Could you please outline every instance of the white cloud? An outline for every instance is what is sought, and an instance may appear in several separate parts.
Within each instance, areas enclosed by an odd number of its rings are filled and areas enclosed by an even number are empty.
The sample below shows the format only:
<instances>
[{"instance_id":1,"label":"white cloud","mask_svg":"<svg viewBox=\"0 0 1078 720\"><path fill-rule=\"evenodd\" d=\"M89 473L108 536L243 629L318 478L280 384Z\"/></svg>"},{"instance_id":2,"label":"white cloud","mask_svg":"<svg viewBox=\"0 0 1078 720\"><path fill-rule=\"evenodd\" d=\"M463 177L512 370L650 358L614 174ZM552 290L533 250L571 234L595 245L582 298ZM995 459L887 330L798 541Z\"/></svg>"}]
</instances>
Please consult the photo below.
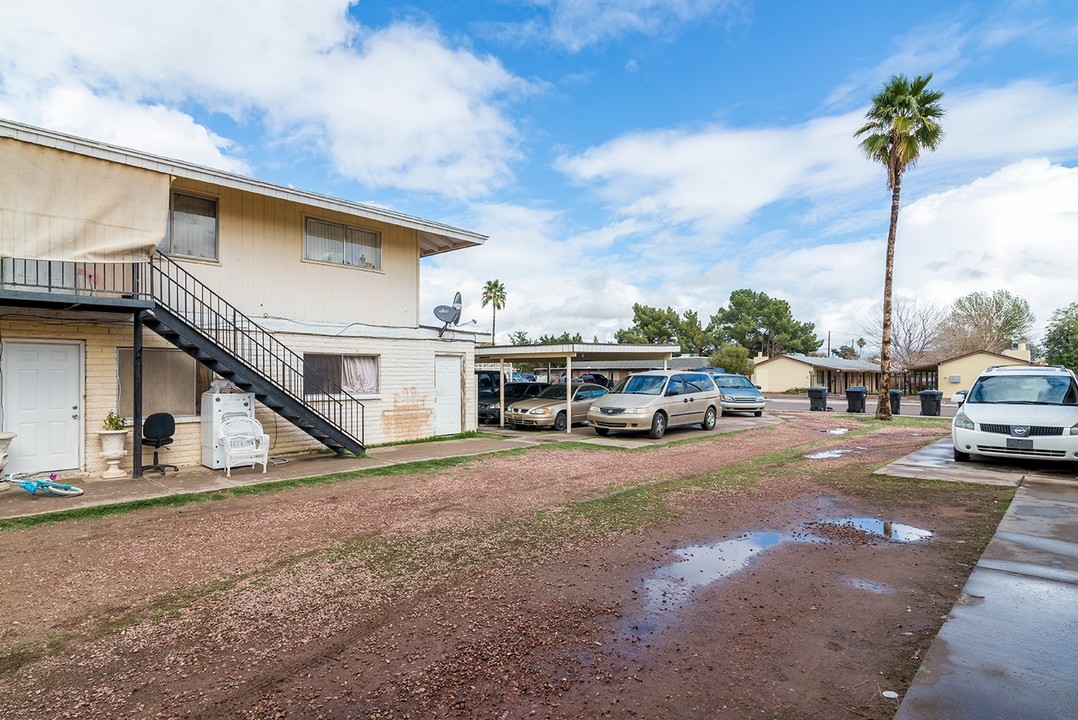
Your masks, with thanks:
<instances>
[{"instance_id":1,"label":"white cloud","mask_svg":"<svg viewBox=\"0 0 1078 720\"><path fill-rule=\"evenodd\" d=\"M575 54L588 47L606 44L630 36L637 36L670 38L688 24L709 19L726 19L738 17L745 0L535 0L533 4L548 11L546 15L518 23L479 23L480 28L486 33L499 37L505 41L551 43Z\"/></svg>"},{"instance_id":2,"label":"white cloud","mask_svg":"<svg viewBox=\"0 0 1078 720\"><path fill-rule=\"evenodd\" d=\"M16 117L28 124L123 147L138 145L138 149L172 159L181 158L191 162L242 174L250 174L250 168L242 158L228 154L233 142L219 136L193 121L189 115L159 104L147 105L133 104L107 97L96 96L82 85L53 87L45 91L33 106L21 111L0 102L0 117Z\"/></svg>"},{"instance_id":3,"label":"white cloud","mask_svg":"<svg viewBox=\"0 0 1078 720\"><path fill-rule=\"evenodd\" d=\"M901 210L896 247L894 290L897 297L919 297L945 306L969 292L1005 289L1028 300L1041 328L1055 309L1078 300L1078 256L1073 251L1074 228L1078 225L1078 170L1035 159L1016 163L966 185L919 199ZM885 237L853 243L835 243L766 255L745 269L744 282L753 289L791 298L796 317L817 322L817 330L860 331L881 304Z\"/></svg>"},{"instance_id":4,"label":"white cloud","mask_svg":"<svg viewBox=\"0 0 1078 720\"><path fill-rule=\"evenodd\" d=\"M621 215L695 225L701 231L724 232L741 226L763 208L776 202L800 199L822 204L842 203L845 219L810 208L805 215L819 222L846 222L859 208L850 206L852 195L873 202L885 191L883 170L861 156L852 134L862 122L863 111L823 117L796 125L745 129L712 126L697 130L660 130L624 135L574 155L560 158L556 166L578 184L591 185ZM938 152L927 154L914 172L917 181L908 183L907 193L931 191L944 182L953 183L955 171L968 171L971 162L984 171L1031 154L1071 158L1078 156L1078 86L1022 82L1003 87L958 93L948 97L944 142Z\"/></svg>"},{"instance_id":5,"label":"white cloud","mask_svg":"<svg viewBox=\"0 0 1078 720\"><path fill-rule=\"evenodd\" d=\"M227 114L245 132L267 131L284 138L305 140L307 147L290 152L316 150L341 174L371 185L426 191L457 198L482 196L511 179L510 165L519 158L517 130L500 105L531 87L505 70L496 59L453 48L434 28L403 23L380 30L366 30L348 19L349 0L268 0L255 4L195 0L181 4L148 4L134 0L68 1L12 0L0 25L0 107L15 120L61 123L70 131L96 138L115 121L132 131L122 144L234 169L239 160L227 158L228 144L207 135L186 152L170 152L192 136L198 112ZM63 99L81 95L89 98L65 106ZM54 111L47 116L41 108L52 102Z\"/></svg>"}]
</instances>

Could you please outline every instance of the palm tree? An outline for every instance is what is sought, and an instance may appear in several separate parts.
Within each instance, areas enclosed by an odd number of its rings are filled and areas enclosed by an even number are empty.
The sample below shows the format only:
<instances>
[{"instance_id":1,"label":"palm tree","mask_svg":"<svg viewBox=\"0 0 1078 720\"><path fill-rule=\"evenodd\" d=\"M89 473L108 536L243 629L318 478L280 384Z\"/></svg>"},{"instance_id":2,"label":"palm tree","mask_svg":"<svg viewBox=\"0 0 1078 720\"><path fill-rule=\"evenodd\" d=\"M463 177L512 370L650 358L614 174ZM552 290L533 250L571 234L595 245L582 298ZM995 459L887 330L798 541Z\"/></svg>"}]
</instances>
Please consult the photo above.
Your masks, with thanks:
<instances>
[{"instance_id":1,"label":"palm tree","mask_svg":"<svg viewBox=\"0 0 1078 720\"><path fill-rule=\"evenodd\" d=\"M893 265L901 186L903 174L919 160L922 149L935 150L943 138L943 132L938 120L945 114L939 102L944 93L927 89L933 74L915 77L911 82L905 75L894 75L873 98L871 107L866 114L866 123L854 133L854 137L865 136L859 145L867 157L884 165L887 170L887 184L892 193L890 223L887 243L884 287L881 353L881 383L876 418L884 420L891 420L889 395Z\"/></svg>"},{"instance_id":2,"label":"palm tree","mask_svg":"<svg viewBox=\"0 0 1078 720\"><path fill-rule=\"evenodd\" d=\"M499 309L503 309L505 305L507 294L505 287L499 280L487 280L481 297L482 301L482 307L486 307L488 304L492 305L493 314L492 319L491 344L495 344L496 318L496 314Z\"/></svg>"}]
</instances>

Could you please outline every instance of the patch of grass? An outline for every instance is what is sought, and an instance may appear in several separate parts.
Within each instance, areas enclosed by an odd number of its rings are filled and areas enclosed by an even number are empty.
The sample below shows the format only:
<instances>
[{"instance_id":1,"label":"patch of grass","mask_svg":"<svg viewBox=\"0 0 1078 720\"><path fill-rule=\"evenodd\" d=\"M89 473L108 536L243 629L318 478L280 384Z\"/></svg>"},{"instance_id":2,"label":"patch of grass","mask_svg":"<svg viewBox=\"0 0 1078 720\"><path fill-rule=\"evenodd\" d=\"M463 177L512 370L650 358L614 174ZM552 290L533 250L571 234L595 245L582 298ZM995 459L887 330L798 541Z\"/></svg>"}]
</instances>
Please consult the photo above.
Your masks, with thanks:
<instances>
[{"instance_id":1,"label":"patch of grass","mask_svg":"<svg viewBox=\"0 0 1078 720\"><path fill-rule=\"evenodd\" d=\"M113 504L70 509L21 517L0 520L0 531L24 529L41 525L49 525L69 521L93 521L116 515L121 515L144 509L160 507L180 507L209 499L208 495L203 493L190 493L152 498Z\"/></svg>"},{"instance_id":2,"label":"patch of grass","mask_svg":"<svg viewBox=\"0 0 1078 720\"><path fill-rule=\"evenodd\" d=\"M507 439L505 435L490 433L485 433L478 431L468 431L450 435L429 436L412 440L397 441L373 445L366 445L367 450L376 448L430 443L464 439L480 438L497 439Z\"/></svg>"},{"instance_id":3,"label":"patch of grass","mask_svg":"<svg viewBox=\"0 0 1078 720\"><path fill-rule=\"evenodd\" d=\"M158 597L150 603L151 617L154 622L161 622L169 618L176 617L185 609L203 598L222 593L232 588L239 582L239 578L229 580L213 581L202 585L185 588L179 591L168 593ZM118 620L125 623L124 627L138 624L141 620L141 613L136 612L123 617Z\"/></svg>"}]
</instances>

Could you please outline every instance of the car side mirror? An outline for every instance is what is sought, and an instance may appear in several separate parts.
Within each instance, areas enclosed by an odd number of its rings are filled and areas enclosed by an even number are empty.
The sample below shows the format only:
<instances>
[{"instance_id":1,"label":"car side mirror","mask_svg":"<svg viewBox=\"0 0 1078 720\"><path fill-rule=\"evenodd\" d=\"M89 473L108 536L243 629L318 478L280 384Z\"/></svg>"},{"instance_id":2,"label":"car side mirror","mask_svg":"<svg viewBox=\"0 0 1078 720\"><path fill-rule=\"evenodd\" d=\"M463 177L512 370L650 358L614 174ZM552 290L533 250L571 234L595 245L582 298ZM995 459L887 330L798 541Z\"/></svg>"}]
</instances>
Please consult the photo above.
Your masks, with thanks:
<instances>
[{"instance_id":1,"label":"car side mirror","mask_svg":"<svg viewBox=\"0 0 1078 720\"><path fill-rule=\"evenodd\" d=\"M758 390L762 390L762 386L759 385L755 385L755 386Z\"/></svg>"}]
</instances>

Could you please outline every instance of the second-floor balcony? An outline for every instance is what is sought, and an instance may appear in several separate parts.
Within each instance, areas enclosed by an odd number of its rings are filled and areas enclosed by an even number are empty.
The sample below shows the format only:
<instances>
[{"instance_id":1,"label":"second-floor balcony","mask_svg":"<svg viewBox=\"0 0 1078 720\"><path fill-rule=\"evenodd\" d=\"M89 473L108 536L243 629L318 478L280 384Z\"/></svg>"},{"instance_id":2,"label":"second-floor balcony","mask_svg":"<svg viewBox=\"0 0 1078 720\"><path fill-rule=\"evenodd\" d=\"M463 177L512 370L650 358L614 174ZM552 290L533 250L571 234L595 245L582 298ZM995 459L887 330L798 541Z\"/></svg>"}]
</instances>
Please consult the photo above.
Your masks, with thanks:
<instances>
[{"instance_id":1,"label":"second-floor balcony","mask_svg":"<svg viewBox=\"0 0 1078 720\"><path fill-rule=\"evenodd\" d=\"M130 311L151 306L152 301L145 281L149 273L149 262L110 263L69 261L3 257L0 261L0 299L4 304L57 309Z\"/></svg>"}]
</instances>

